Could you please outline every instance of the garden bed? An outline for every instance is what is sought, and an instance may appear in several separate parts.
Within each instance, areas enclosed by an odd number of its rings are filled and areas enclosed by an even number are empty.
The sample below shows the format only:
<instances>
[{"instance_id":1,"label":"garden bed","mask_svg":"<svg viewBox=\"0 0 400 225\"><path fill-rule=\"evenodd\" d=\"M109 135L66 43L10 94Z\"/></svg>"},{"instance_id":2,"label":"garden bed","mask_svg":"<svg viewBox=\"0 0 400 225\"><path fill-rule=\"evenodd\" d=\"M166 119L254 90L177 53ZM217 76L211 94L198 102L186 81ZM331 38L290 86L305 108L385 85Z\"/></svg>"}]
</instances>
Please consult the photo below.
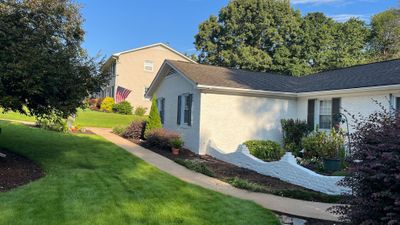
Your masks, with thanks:
<instances>
[{"instance_id":1,"label":"garden bed","mask_svg":"<svg viewBox=\"0 0 400 225\"><path fill-rule=\"evenodd\" d=\"M0 149L0 153L5 154L7 157L0 157L0 192L4 192L25 184L29 183L42 177L44 173L40 167L30 160L14 153L10 152Z\"/></svg>"},{"instance_id":2,"label":"garden bed","mask_svg":"<svg viewBox=\"0 0 400 225\"><path fill-rule=\"evenodd\" d=\"M314 201L332 203L336 203L340 200L340 196L333 196L314 191L292 184L283 181L279 179L263 175L248 169L242 168L229 163L224 162L207 155L197 155L187 149L182 149L179 155L173 155L169 149L161 149L157 147L149 146L145 141L131 140L134 142L148 149L172 160L189 168L229 183L236 187L253 191L268 193L286 197L310 201Z\"/></svg>"}]
</instances>

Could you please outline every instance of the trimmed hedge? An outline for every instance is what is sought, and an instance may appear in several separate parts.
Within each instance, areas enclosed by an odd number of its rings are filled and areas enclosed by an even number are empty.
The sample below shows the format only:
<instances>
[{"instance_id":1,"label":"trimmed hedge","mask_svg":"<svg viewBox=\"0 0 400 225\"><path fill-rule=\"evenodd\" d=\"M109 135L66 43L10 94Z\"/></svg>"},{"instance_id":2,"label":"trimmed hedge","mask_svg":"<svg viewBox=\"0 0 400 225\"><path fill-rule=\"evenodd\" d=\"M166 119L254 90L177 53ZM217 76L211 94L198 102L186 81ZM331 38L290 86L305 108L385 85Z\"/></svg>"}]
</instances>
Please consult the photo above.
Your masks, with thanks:
<instances>
[{"instance_id":1,"label":"trimmed hedge","mask_svg":"<svg viewBox=\"0 0 400 225\"><path fill-rule=\"evenodd\" d=\"M260 159L268 162L269 161L277 161L281 159L281 158L285 153L285 152L279 143L269 140L249 140L251 141L247 141L244 143L248 148L251 154L256 157Z\"/></svg>"},{"instance_id":2,"label":"trimmed hedge","mask_svg":"<svg viewBox=\"0 0 400 225\"><path fill-rule=\"evenodd\" d=\"M120 114L131 115L132 115L132 112L133 108L129 102L127 101L123 101L113 105L112 108L113 111Z\"/></svg>"}]
</instances>

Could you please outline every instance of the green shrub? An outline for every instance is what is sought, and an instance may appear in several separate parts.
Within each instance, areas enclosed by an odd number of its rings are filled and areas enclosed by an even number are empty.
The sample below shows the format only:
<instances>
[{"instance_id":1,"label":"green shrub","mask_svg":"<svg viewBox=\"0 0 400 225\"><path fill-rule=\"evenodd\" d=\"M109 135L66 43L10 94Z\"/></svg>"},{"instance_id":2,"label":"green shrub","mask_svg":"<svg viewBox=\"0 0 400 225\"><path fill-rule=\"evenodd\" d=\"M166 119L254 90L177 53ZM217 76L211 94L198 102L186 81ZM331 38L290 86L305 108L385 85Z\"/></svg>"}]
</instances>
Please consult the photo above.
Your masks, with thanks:
<instances>
[{"instance_id":1,"label":"green shrub","mask_svg":"<svg viewBox=\"0 0 400 225\"><path fill-rule=\"evenodd\" d=\"M308 136L302 139L302 143L304 150L304 158L311 158L315 157L320 158L344 158L344 138L340 131L336 131L333 127L329 133L322 131L318 130L312 133Z\"/></svg>"},{"instance_id":2,"label":"green shrub","mask_svg":"<svg viewBox=\"0 0 400 225\"><path fill-rule=\"evenodd\" d=\"M249 140L251 141L247 141L244 143L248 148L251 154L256 157L262 160L267 161L276 161L281 159L281 158L285 153L285 152L278 143L273 141L267 140Z\"/></svg>"},{"instance_id":3,"label":"green shrub","mask_svg":"<svg viewBox=\"0 0 400 225\"><path fill-rule=\"evenodd\" d=\"M107 97L103 99L101 103L100 110L106 112L111 112L112 110L112 108L114 104L114 99L110 97Z\"/></svg>"},{"instance_id":4,"label":"green shrub","mask_svg":"<svg viewBox=\"0 0 400 225\"><path fill-rule=\"evenodd\" d=\"M307 201L314 201L328 203L338 203L342 200L342 196L338 195L329 195L317 192L305 191L297 189L292 189L294 190L288 189L283 190L275 191L273 194L289 198L299 199Z\"/></svg>"},{"instance_id":5,"label":"green shrub","mask_svg":"<svg viewBox=\"0 0 400 225\"><path fill-rule=\"evenodd\" d=\"M133 108L129 102L127 101L123 101L113 105L112 108L113 111L120 114L131 115L132 115L132 112Z\"/></svg>"},{"instance_id":6,"label":"green shrub","mask_svg":"<svg viewBox=\"0 0 400 225\"><path fill-rule=\"evenodd\" d=\"M281 122L284 137L283 139L284 147L286 151L289 151L296 155L300 154L299 153L302 149L302 138L307 136L313 129L313 127L309 126L306 121L290 119L282 119Z\"/></svg>"},{"instance_id":7,"label":"green shrub","mask_svg":"<svg viewBox=\"0 0 400 225\"><path fill-rule=\"evenodd\" d=\"M189 169L203 174L211 177L215 177L215 176L214 172L205 165L202 163L197 161L185 159L181 159L179 158L174 160L177 163Z\"/></svg>"},{"instance_id":8,"label":"green shrub","mask_svg":"<svg viewBox=\"0 0 400 225\"><path fill-rule=\"evenodd\" d=\"M120 126L122 125L118 126L117 126L113 128L113 133L118 135L121 136L126 132L127 128L126 126Z\"/></svg>"},{"instance_id":9,"label":"green shrub","mask_svg":"<svg viewBox=\"0 0 400 225\"><path fill-rule=\"evenodd\" d=\"M145 115L147 109L145 107L139 106L137 108L136 106L135 113L134 111L135 115L140 116L144 116L144 113Z\"/></svg>"},{"instance_id":10,"label":"green shrub","mask_svg":"<svg viewBox=\"0 0 400 225\"><path fill-rule=\"evenodd\" d=\"M326 138L326 133L318 130L305 137L302 140L302 145L304 149L304 158L308 159L317 158L321 158L323 154L324 142Z\"/></svg>"},{"instance_id":11,"label":"green shrub","mask_svg":"<svg viewBox=\"0 0 400 225\"><path fill-rule=\"evenodd\" d=\"M145 132L144 135L146 139L148 135L152 130L159 128L162 128L161 118L160 117L158 109L156 100L156 96L154 95L152 99L152 103L149 116L148 121L145 128Z\"/></svg>"},{"instance_id":12,"label":"green shrub","mask_svg":"<svg viewBox=\"0 0 400 225\"><path fill-rule=\"evenodd\" d=\"M266 192L265 188L262 186L244 179L241 179L236 177L234 178L228 179L228 183L235 187L242 189L243 189L255 192Z\"/></svg>"},{"instance_id":13,"label":"green shrub","mask_svg":"<svg viewBox=\"0 0 400 225\"><path fill-rule=\"evenodd\" d=\"M37 118L36 123L37 126L43 129L59 132L68 132L68 126L66 120L59 117L55 115L47 115L49 116Z\"/></svg>"},{"instance_id":14,"label":"green shrub","mask_svg":"<svg viewBox=\"0 0 400 225\"><path fill-rule=\"evenodd\" d=\"M184 143L182 139L180 138L175 138L171 140L170 141L170 145L172 148L181 149L183 147Z\"/></svg>"}]
</instances>

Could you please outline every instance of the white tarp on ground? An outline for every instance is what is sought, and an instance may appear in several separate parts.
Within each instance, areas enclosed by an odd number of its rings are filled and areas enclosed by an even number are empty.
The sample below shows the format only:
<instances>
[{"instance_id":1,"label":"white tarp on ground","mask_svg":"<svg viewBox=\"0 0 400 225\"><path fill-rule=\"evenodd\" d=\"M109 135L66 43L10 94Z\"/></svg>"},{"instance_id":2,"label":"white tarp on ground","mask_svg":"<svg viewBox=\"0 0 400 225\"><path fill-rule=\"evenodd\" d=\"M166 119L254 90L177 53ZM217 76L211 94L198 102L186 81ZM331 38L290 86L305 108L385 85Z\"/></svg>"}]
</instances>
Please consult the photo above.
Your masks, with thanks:
<instances>
[{"instance_id":1,"label":"white tarp on ground","mask_svg":"<svg viewBox=\"0 0 400 225\"><path fill-rule=\"evenodd\" d=\"M250 154L248 148L244 145L240 145L236 151L228 154L221 151L211 140L208 145L207 154L208 154L218 159L235 165L240 167L249 169L264 175L278 178L284 181L304 187L313 190L328 194L335 195L349 191L348 189L337 185L337 182L344 178L341 176L326 176L318 174L298 164L294 156L289 152L284 155L280 161L266 162L259 159Z\"/></svg>"}]
</instances>

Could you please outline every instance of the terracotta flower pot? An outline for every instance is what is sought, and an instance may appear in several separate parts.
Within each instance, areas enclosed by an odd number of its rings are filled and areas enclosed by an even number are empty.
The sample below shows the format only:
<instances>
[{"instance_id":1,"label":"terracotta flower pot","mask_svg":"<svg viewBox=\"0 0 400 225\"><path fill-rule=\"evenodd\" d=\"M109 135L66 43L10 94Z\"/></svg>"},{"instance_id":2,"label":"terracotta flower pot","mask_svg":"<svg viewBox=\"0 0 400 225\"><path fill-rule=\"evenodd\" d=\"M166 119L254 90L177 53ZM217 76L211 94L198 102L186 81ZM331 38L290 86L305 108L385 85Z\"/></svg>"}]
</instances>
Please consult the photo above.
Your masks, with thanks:
<instances>
[{"instance_id":1,"label":"terracotta flower pot","mask_svg":"<svg viewBox=\"0 0 400 225\"><path fill-rule=\"evenodd\" d=\"M179 153L180 149L178 148L171 148L173 156L174 155L179 155Z\"/></svg>"}]
</instances>

